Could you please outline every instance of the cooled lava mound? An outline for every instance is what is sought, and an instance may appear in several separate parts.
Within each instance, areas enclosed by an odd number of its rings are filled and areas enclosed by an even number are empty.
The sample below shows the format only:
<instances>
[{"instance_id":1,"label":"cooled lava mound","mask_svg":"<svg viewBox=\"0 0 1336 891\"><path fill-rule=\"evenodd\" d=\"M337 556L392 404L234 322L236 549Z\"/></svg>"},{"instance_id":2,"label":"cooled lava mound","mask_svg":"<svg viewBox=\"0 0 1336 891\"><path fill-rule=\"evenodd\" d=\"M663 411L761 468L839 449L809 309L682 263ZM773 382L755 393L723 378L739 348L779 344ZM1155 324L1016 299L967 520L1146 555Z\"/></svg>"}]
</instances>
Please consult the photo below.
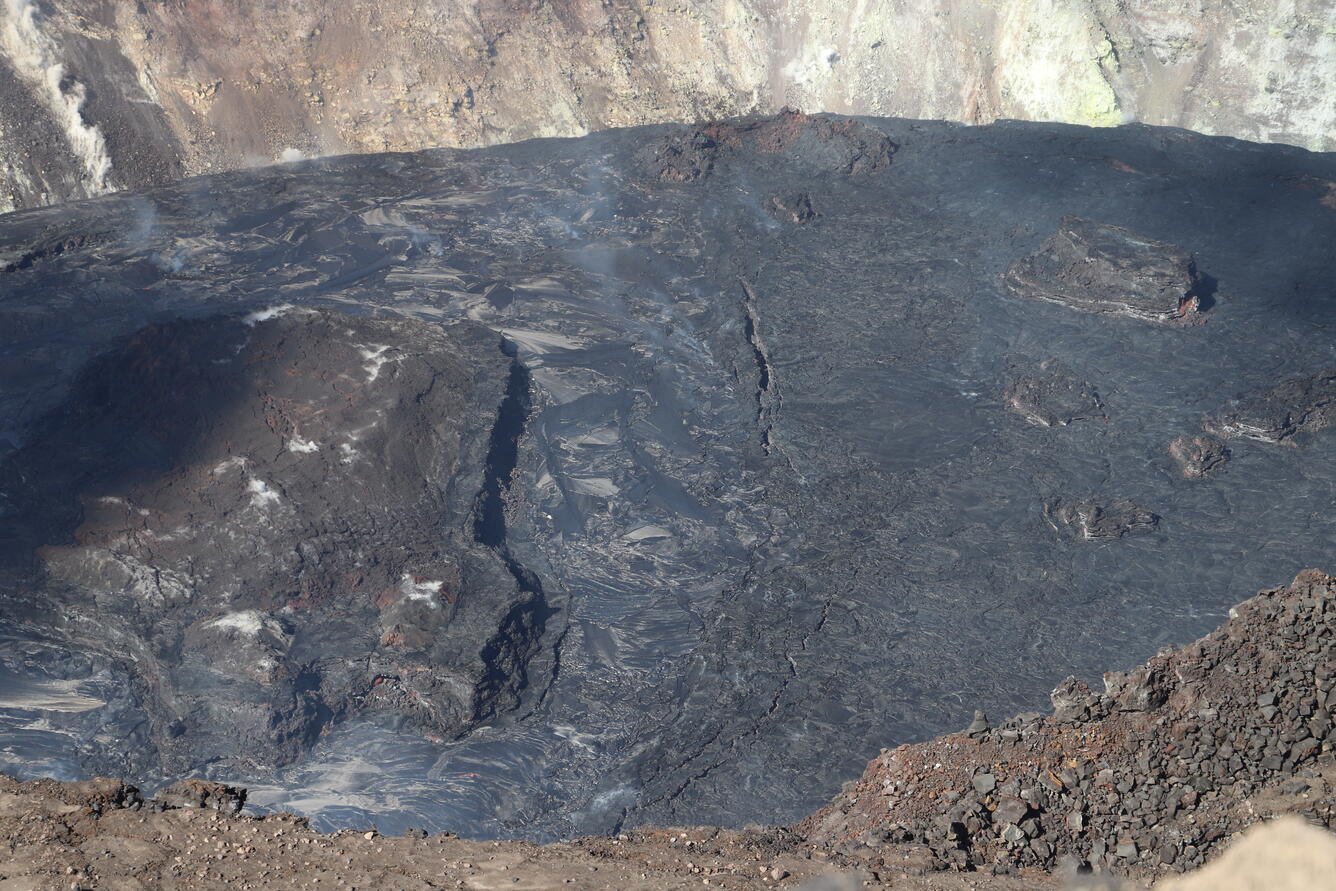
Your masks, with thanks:
<instances>
[{"instance_id":1,"label":"cooled lava mound","mask_svg":"<svg viewBox=\"0 0 1336 891\"><path fill-rule=\"evenodd\" d=\"M512 706L545 616L536 590L519 586L495 548L504 538L503 504L509 470L488 453L490 434L518 395L506 393L512 364L496 335L468 322L446 328L410 320L372 320L316 310L287 309L151 325L97 359L76 379L66 400L36 427L31 441L3 462L15 533L4 545L13 572L34 554L26 587L44 593L13 607L42 618L67 646L133 653L132 672L146 698L150 742L168 771L223 760L236 765L273 767L300 757L329 723L361 710L389 711L437 737L453 737L485 715Z\"/></svg>"}]
</instances>

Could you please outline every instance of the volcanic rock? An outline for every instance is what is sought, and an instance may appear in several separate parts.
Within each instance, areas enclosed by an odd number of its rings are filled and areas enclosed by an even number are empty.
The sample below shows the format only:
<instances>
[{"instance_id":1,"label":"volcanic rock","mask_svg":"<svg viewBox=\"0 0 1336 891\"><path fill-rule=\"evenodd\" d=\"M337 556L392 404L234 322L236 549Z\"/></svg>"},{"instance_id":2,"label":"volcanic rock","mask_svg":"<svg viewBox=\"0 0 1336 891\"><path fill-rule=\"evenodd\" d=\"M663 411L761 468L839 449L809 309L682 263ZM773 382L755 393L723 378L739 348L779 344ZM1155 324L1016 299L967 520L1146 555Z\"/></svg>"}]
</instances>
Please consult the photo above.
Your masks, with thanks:
<instances>
[{"instance_id":1,"label":"volcanic rock","mask_svg":"<svg viewBox=\"0 0 1336 891\"><path fill-rule=\"evenodd\" d=\"M894 824L932 847L941 862L974 869L1038 866L1051 870L1061 861L1102 872L1137 873L1189 869L1223 846L1234 832L1277 813L1297 812L1323 827L1336 824L1336 736L1309 737L1304 715L1329 714L1328 692L1336 681L1331 666L1336 630L1336 579L1310 569L1287 586L1265 591L1236 607L1224 627L1191 645L1158 656L1129 672L1106 674L1107 691L1084 699L1082 719L1071 721L1071 691L1053 697L1062 711L1013 737L997 730L980 741L961 735L894 749L872 761L862 780L798 827L815 843L833 843ZM989 792L995 779L1001 792L991 807L991 819L961 825L965 832L945 837L935 828L956 796ZM1045 803L1037 806L1006 792L1018 788L1045 788ZM1317 790L1300 797L1290 790L1297 775ZM1043 839L1044 845L1019 845L1022 835ZM989 789L980 789L979 776L989 777Z\"/></svg>"},{"instance_id":2,"label":"volcanic rock","mask_svg":"<svg viewBox=\"0 0 1336 891\"><path fill-rule=\"evenodd\" d=\"M1122 228L1065 215L1056 233L1049 237L1037 251L1012 265L1003 278L1009 290L1019 295L1049 301L1087 312L1125 316L1160 323L1181 322L1202 310L1195 264L1191 256L1181 249Z\"/></svg>"},{"instance_id":3,"label":"volcanic rock","mask_svg":"<svg viewBox=\"0 0 1336 891\"><path fill-rule=\"evenodd\" d=\"M1177 463L1183 476L1190 479L1201 478L1222 470L1230 458L1230 450L1219 440L1205 436L1179 436L1170 442L1168 449L1170 454Z\"/></svg>"},{"instance_id":4,"label":"volcanic rock","mask_svg":"<svg viewBox=\"0 0 1336 891\"><path fill-rule=\"evenodd\" d=\"M91 363L25 447L7 457L0 475L13 481L18 534L3 554L17 566L35 552L29 607L51 612L49 632L69 644L119 652L138 681L163 763L185 767L223 759L272 766L297 758L333 718L365 710L386 710L437 734L455 734L513 701L514 686L534 645L518 619L539 608L534 590L522 589L474 524L492 523L488 475L508 472L488 465L488 434L502 410L512 364L495 336L467 323L446 330L414 321L361 319L332 312L283 308L148 326ZM168 791L198 797L196 785Z\"/></svg>"},{"instance_id":5,"label":"volcanic rock","mask_svg":"<svg viewBox=\"0 0 1336 891\"><path fill-rule=\"evenodd\" d=\"M879 172L890 165L896 146L883 132L853 119L837 119L823 115L808 115L798 110L786 108L777 115L708 124L700 128L672 135L660 144L647 146L641 153L647 174L660 181L677 183L692 182L708 177L719 163L738 156L754 159L758 156L777 155L804 168L853 176ZM810 200L805 211L810 214Z\"/></svg>"},{"instance_id":6,"label":"volcanic rock","mask_svg":"<svg viewBox=\"0 0 1336 891\"><path fill-rule=\"evenodd\" d=\"M793 223L805 223L816 219L819 215L813 208L810 196L804 192L798 192L785 195L772 196L766 204L766 211L772 216L780 220Z\"/></svg>"},{"instance_id":7,"label":"volcanic rock","mask_svg":"<svg viewBox=\"0 0 1336 891\"><path fill-rule=\"evenodd\" d=\"M206 808L233 815L240 813L244 806L247 795L247 790L229 785L192 778L175 783L158 792L154 799L165 808Z\"/></svg>"},{"instance_id":8,"label":"volcanic rock","mask_svg":"<svg viewBox=\"0 0 1336 891\"><path fill-rule=\"evenodd\" d=\"M1271 443L1284 442L1300 432L1316 432L1336 424L1336 366L1234 399L1205 420L1205 429L1223 437L1249 438Z\"/></svg>"},{"instance_id":9,"label":"volcanic rock","mask_svg":"<svg viewBox=\"0 0 1336 891\"><path fill-rule=\"evenodd\" d=\"M1106 418L1100 398L1091 385L1075 376L1059 362L1050 360L1040 364L1032 373L1018 375L1007 387L1004 396L1008 408L1036 424L1047 427L1067 425L1077 420Z\"/></svg>"},{"instance_id":10,"label":"volcanic rock","mask_svg":"<svg viewBox=\"0 0 1336 891\"><path fill-rule=\"evenodd\" d=\"M1045 516L1054 529L1062 531L1080 540L1090 541L1118 539L1127 536L1153 531L1158 525L1159 517L1129 499L1120 497L1104 498L1093 497L1079 500L1054 499L1045 505Z\"/></svg>"}]
</instances>

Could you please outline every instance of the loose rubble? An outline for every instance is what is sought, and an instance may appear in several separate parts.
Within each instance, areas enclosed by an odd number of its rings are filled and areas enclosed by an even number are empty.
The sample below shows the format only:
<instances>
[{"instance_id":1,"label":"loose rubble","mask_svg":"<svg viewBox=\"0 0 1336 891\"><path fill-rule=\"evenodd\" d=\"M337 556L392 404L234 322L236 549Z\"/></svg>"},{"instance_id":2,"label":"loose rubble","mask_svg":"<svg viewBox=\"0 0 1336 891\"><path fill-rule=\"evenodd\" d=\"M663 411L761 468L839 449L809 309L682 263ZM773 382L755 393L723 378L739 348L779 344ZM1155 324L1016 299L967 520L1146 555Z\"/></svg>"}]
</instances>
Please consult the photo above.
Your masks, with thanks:
<instances>
[{"instance_id":1,"label":"loose rubble","mask_svg":"<svg viewBox=\"0 0 1336 891\"><path fill-rule=\"evenodd\" d=\"M190 778L171 785L159 792L155 798L164 807L189 807L213 809L221 813L234 815L240 813L245 804L247 793L245 789L220 783Z\"/></svg>"},{"instance_id":2,"label":"loose rubble","mask_svg":"<svg viewBox=\"0 0 1336 891\"><path fill-rule=\"evenodd\" d=\"M1293 812L1322 827L1336 821L1336 578L1308 569L1287 586L1266 591L1234 608L1221 629L1177 651L1167 651L1128 672L1107 672L1102 693L1071 677L1052 692L1053 715L1024 714L981 732L977 719L968 732L885 752L839 798L797 827L816 843L846 842L873 848L887 844L917 845L925 869L983 870L1002 874L1033 867L1062 872L1090 871L1150 876L1194 868L1209 859L1233 834L1270 815Z\"/></svg>"},{"instance_id":3,"label":"loose rubble","mask_svg":"<svg viewBox=\"0 0 1336 891\"><path fill-rule=\"evenodd\" d=\"M192 801L229 802L241 790L193 779L184 800L175 790L146 800L135 787L108 778L69 784L46 779L23 783L0 774L0 890L21 891L180 889L285 889L319 887L413 891L432 889L610 889L640 891L715 887L732 889L893 887L910 891L959 891L976 886L972 879L947 873L912 876L888 867L884 878L825 846L813 845L786 829L656 828L540 846L523 842L469 841L444 831L430 835L417 828L391 838L373 830L349 829L330 834L313 831L304 818L290 814L236 815L226 808L192 806ZM1018 891L1051 885L1045 876L989 882L991 891Z\"/></svg>"}]
</instances>

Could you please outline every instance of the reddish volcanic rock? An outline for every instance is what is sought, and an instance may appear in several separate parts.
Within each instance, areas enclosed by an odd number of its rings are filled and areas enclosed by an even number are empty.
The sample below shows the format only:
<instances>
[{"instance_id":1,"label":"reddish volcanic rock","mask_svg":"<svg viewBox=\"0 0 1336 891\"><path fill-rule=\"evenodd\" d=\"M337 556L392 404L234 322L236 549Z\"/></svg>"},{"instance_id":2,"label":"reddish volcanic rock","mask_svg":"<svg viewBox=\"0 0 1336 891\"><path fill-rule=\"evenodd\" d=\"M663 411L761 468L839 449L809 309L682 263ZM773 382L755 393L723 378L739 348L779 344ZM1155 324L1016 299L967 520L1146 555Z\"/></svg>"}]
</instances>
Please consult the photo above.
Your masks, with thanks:
<instances>
[{"instance_id":1,"label":"reddish volcanic rock","mask_svg":"<svg viewBox=\"0 0 1336 891\"><path fill-rule=\"evenodd\" d=\"M1119 872L1184 870L1200 863L1233 834L1269 813L1292 809L1327 827L1336 819L1336 723L1336 579L1311 569L1287 586L1263 592L1230 611L1230 620L1216 632L1177 651L1165 653L1128 672L1109 672L1101 694L1070 678L1053 693L1054 715L1022 715L984 733L956 734L882 753L840 797L797 827L814 841L873 840L924 845L939 868L982 869L1080 867Z\"/></svg>"}]
</instances>

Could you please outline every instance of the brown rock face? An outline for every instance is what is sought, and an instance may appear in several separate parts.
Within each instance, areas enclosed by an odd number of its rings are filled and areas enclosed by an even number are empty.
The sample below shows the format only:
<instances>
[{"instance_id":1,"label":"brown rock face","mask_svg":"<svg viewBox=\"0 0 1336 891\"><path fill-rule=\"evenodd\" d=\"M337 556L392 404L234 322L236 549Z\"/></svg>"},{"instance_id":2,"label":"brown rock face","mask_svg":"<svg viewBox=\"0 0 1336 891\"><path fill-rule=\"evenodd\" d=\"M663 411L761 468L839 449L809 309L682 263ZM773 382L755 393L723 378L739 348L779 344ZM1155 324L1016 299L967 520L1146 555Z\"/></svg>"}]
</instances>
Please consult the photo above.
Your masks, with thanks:
<instances>
[{"instance_id":1,"label":"brown rock face","mask_svg":"<svg viewBox=\"0 0 1336 891\"><path fill-rule=\"evenodd\" d=\"M786 105L839 113L953 119L977 124L1006 118L1112 125L1132 120L1331 150L1336 123L1328 0L1178 3L1174 0L1080 0L1059 5L961 0L919 5L873 0L853 7L830 0L743 0L733 3L595 2L514 3L425 0L366 3L317 0L275 4L214 0L160 3L95 0L14 1L0 10L0 211L293 157L443 146L473 146L653 122L698 120L778 110Z\"/></svg>"}]
</instances>

